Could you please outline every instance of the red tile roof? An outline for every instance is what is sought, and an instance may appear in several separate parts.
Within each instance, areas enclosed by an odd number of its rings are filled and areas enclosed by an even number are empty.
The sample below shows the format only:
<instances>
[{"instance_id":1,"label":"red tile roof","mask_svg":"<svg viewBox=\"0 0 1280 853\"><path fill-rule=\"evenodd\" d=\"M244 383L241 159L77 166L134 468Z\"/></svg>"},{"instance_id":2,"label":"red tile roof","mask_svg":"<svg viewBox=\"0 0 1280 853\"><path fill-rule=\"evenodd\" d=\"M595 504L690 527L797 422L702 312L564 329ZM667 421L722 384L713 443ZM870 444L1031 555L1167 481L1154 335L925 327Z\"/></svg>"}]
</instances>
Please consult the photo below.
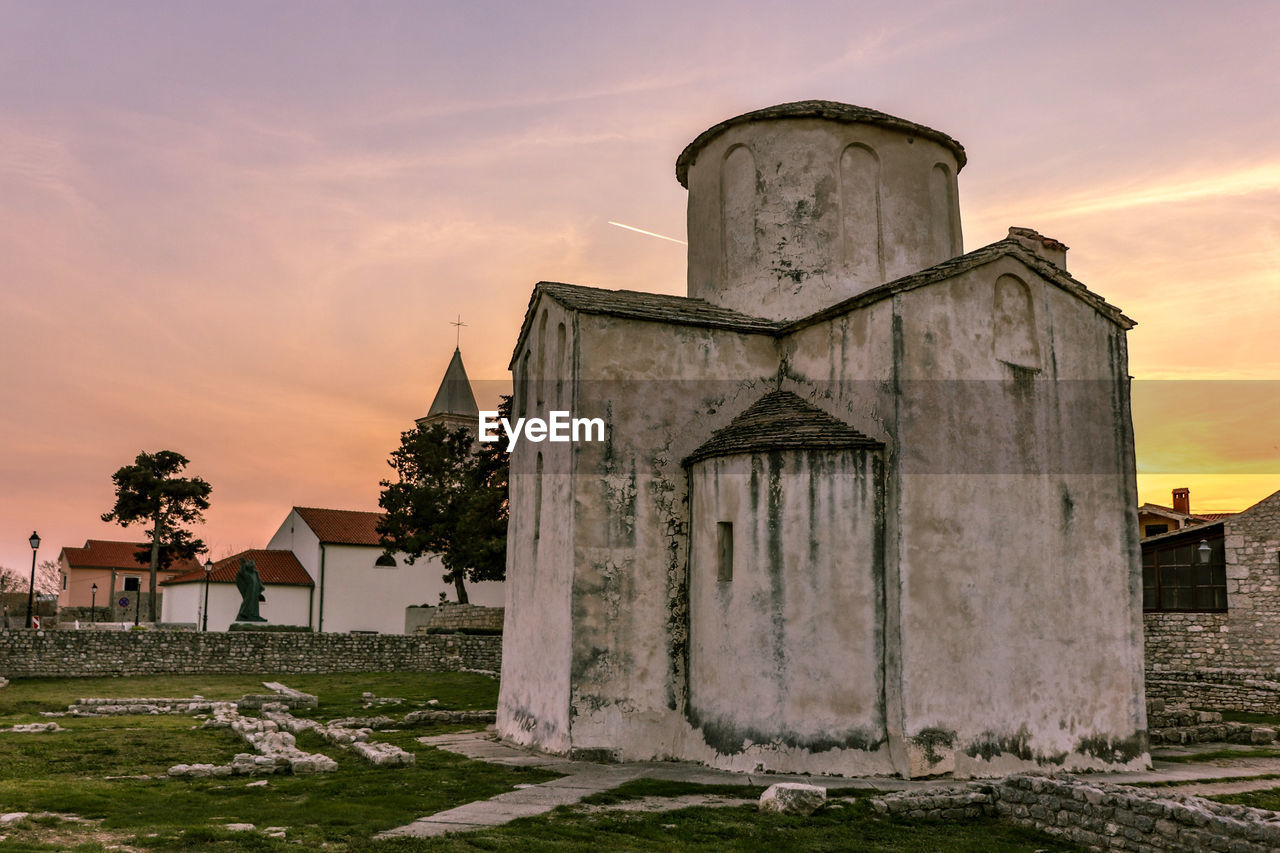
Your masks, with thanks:
<instances>
[{"instance_id":1,"label":"red tile roof","mask_svg":"<svg viewBox=\"0 0 1280 853\"><path fill-rule=\"evenodd\" d=\"M322 543L331 544L378 546L379 536L376 530L376 524L383 518L383 513L373 512L300 507L293 507L295 511L317 536Z\"/></svg>"},{"instance_id":2,"label":"red tile roof","mask_svg":"<svg viewBox=\"0 0 1280 853\"><path fill-rule=\"evenodd\" d=\"M141 550L149 549L149 545L142 543L89 539L83 548L63 547L62 552L70 569L118 569L136 571L142 569L149 569L149 560L139 561L134 555ZM199 567L200 563L194 559L175 560L169 568L160 571L183 572Z\"/></svg>"},{"instance_id":3,"label":"red tile roof","mask_svg":"<svg viewBox=\"0 0 1280 853\"><path fill-rule=\"evenodd\" d=\"M239 570L241 558L251 558L264 585L291 585L314 586L313 580L291 551L283 550L250 549L215 562L209 580L214 583L233 583ZM164 581L162 585L197 582L203 583L205 576L205 571L201 567Z\"/></svg>"}]
</instances>

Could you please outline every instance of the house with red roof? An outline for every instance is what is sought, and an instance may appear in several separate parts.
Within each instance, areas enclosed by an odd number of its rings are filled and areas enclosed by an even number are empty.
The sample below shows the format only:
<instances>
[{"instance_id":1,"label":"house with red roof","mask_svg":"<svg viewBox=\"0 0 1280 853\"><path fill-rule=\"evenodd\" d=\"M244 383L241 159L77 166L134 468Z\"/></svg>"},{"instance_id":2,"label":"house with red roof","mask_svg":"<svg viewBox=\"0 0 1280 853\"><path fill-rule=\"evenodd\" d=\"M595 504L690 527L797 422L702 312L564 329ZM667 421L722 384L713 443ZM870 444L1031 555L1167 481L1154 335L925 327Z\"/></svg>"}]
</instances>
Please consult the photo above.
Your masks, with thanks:
<instances>
[{"instance_id":1,"label":"house with red roof","mask_svg":"<svg viewBox=\"0 0 1280 853\"><path fill-rule=\"evenodd\" d=\"M149 592L149 557L141 560L136 555L149 549L149 545L144 543L89 539L83 547L63 547L58 560L63 579L59 593L58 608L96 606L100 608L113 607L112 619L128 617ZM199 567L196 560L175 560L169 567L158 572L158 583ZM118 602L129 599L129 604L122 607Z\"/></svg>"},{"instance_id":2,"label":"house with red roof","mask_svg":"<svg viewBox=\"0 0 1280 853\"><path fill-rule=\"evenodd\" d=\"M259 613L269 624L309 626L315 583L293 553L287 550L250 549L209 564L209 570L199 566L162 582L162 622L195 622L198 627L213 631L226 631L240 610L242 598L235 581L242 560L252 559L265 589L260 598ZM208 614L207 626L204 617L206 610Z\"/></svg>"},{"instance_id":3,"label":"house with red roof","mask_svg":"<svg viewBox=\"0 0 1280 853\"><path fill-rule=\"evenodd\" d=\"M409 561L405 554L384 555L376 528L382 514L375 512L294 506L266 547L291 552L315 582L310 624L315 631L404 633L406 607L439 604L443 596L453 597L453 585L442 580L446 570L436 555ZM471 604L500 607L505 605L505 587L500 581L467 584Z\"/></svg>"}]
</instances>

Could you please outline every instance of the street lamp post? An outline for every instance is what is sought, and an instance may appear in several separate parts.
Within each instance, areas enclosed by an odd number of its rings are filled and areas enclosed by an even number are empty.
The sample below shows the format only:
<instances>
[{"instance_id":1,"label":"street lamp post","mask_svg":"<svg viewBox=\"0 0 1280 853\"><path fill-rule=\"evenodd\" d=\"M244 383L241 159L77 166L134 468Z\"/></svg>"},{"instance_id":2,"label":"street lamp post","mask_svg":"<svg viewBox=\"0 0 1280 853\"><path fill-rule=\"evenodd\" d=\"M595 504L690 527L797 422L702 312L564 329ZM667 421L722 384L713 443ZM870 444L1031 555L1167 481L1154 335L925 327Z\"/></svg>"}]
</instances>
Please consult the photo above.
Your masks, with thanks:
<instances>
[{"instance_id":1,"label":"street lamp post","mask_svg":"<svg viewBox=\"0 0 1280 853\"><path fill-rule=\"evenodd\" d=\"M37 533L33 531L29 541L33 553L27 612L26 619L26 626L29 630L33 625L34 583L36 564L36 556L40 542L40 538Z\"/></svg>"},{"instance_id":2,"label":"street lamp post","mask_svg":"<svg viewBox=\"0 0 1280 853\"><path fill-rule=\"evenodd\" d=\"M202 631L207 632L208 616L208 604L209 584L211 573L213 569L213 564L211 560L207 558L204 567L204 599L202 619L203 620Z\"/></svg>"},{"instance_id":3,"label":"street lamp post","mask_svg":"<svg viewBox=\"0 0 1280 853\"><path fill-rule=\"evenodd\" d=\"M96 593L98 589L96 582L91 585L91 624L96 623Z\"/></svg>"}]
</instances>

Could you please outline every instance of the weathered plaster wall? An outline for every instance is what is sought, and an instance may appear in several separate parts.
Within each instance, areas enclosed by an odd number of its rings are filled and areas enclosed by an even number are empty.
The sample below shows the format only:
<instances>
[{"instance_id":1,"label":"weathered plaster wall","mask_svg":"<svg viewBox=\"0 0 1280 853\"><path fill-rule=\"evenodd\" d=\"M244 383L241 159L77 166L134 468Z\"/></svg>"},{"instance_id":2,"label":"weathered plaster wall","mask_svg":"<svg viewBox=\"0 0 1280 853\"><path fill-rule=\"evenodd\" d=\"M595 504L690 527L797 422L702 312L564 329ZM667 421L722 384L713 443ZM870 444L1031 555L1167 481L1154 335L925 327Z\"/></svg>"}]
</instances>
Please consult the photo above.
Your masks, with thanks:
<instances>
[{"instance_id":1,"label":"weathered plaster wall","mask_svg":"<svg viewBox=\"0 0 1280 853\"><path fill-rule=\"evenodd\" d=\"M502 736L520 744L535 744L554 753L570 750L570 686L572 622L571 601L573 567L576 562L572 484L576 468L570 444L520 441L512 451L510 473L510 515L508 533L503 671L497 726ZM515 415L545 417L549 409L580 413L575 395L578 342L577 319L552 300L543 298L534 307L535 326L523 352L517 353L513 407Z\"/></svg>"},{"instance_id":2,"label":"weathered plaster wall","mask_svg":"<svg viewBox=\"0 0 1280 853\"><path fill-rule=\"evenodd\" d=\"M861 773L890 773L884 721L883 634L882 470L879 451L859 450L839 451L795 451L732 455L697 462L691 471L692 539L690 565L689 719L709 745L727 756L745 752L748 744L779 744L815 751L838 749L867 751ZM732 577L721 577L717 523L732 523Z\"/></svg>"},{"instance_id":3,"label":"weathered plaster wall","mask_svg":"<svg viewBox=\"0 0 1280 853\"><path fill-rule=\"evenodd\" d=\"M800 318L884 282L921 270L962 252L955 154L935 141L870 124L835 123L810 117L735 125L705 145L688 171L689 294L755 316L783 319Z\"/></svg>"},{"instance_id":4,"label":"weathered plaster wall","mask_svg":"<svg viewBox=\"0 0 1280 853\"><path fill-rule=\"evenodd\" d=\"M840 417L889 445L886 548L887 728L905 747L895 759L911 772L988 772L991 757L1011 766L1039 756L1091 765L1099 744L1119 743L1126 756L1141 745L1133 739L1144 730L1137 546L1126 523L1136 498L1122 331L1014 259L1003 259L940 284L903 293L848 315L801 329L784 343L791 390L809 394ZM1011 525L1011 518L1049 520L1038 525Z\"/></svg>"},{"instance_id":5,"label":"weathered plaster wall","mask_svg":"<svg viewBox=\"0 0 1280 853\"><path fill-rule=\"evenodd\" d=\"M603 416L609 425L609 440L603 444L574 444L576 485L573 595L572 690L573 748L610 749L626 757L644 758L685 755L689 726L684 719L687 643L687 511L685 474L680 462L704 440L767 390L766 382L777 370L776 344L769 335L743 335L727 331L583 315L579 317L578 410L586 416Z\"/></svg>"},{"instance_id":6,"label":"weathered plaster wall","mask_svg":"<svg viewBox=\"0 0 1280 853\"><path fill-rule=\"evenodd\" d=\"M1146 762L1145 715L1141 689L1140 568L1133 517L1136 493L1123 330L1008 257L935 286L898 295L894 360L900 384L897 424L903 718L914 773L954 769L957 774L1003 772L1031 759L1077 767ZM1022 314L989 322L1010 285L1027 290ZM1009 521L1030 516L1044 523L1018 527Z\"/></svg>"}]
</instances>

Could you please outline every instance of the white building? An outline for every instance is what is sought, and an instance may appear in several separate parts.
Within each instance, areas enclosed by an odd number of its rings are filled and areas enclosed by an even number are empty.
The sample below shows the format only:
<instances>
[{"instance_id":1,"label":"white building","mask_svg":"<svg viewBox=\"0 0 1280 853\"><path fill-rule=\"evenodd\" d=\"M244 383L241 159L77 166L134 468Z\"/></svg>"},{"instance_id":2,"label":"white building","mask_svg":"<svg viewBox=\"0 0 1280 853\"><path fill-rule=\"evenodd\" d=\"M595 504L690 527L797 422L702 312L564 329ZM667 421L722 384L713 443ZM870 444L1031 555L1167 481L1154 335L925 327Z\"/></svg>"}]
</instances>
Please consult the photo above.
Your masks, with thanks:
<instances>
[{"instance_id":1,"label":"white building","mask_svg":"<svg viewBox=\"0 0 1280 853\"><path fill-rule=\"evenodd\" d=\"M225 631L238 615L242 597L234 581L242 559L252 559L265 589L258 613L270 624L310 626L314 581L293 553L286 550L252 549L231 556L216 562L207 577L203 568L196 568L162 582L162 622L193 623L203 629L206 595L208 612L207 631Z\"/></svg>"},{"instance_id":2,"label":"white building","mask_svg":"<svg viewBox=\"0 0 1280 853\"><path fill-rule=\"evenodd\" d=\"M384 557L376 527L381 514L376 512L294 507L268 544L268 548L290 551L315 582L310 624L316 631L335 632L364 631L403 634L406 607L438 604L442 593L450 597L454 586L442 580L446 570L434 554L409 564L404 553ZM472 604L500 607L504 605L504 586L499 581L468 584L468 593Z\"/></svg>"}]
</instances>

